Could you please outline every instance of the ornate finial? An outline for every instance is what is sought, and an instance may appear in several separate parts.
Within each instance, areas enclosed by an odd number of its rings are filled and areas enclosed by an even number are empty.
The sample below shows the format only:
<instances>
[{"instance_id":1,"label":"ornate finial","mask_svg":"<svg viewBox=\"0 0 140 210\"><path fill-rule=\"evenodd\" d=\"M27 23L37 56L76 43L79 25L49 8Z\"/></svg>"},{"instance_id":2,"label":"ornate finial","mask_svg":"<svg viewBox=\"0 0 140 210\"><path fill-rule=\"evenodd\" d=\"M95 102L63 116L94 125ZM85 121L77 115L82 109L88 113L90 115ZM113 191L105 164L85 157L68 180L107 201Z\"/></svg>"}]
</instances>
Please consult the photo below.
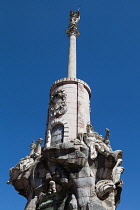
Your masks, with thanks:
<instances>
[{"instance_id":1,"label":"ornate finial","mask_svg":"<svg viewBox=\"0 0 140 210\"><path fill-rule=\"evenodd\" d=\"M77 36L81 35L80 34L78 30L78 22L80 19L80 11L78 10L75 14L74 11L71 10L70 13L70 21L67 31L66 29L66 33L68 34L68 36L74 35Z\"/></svg>"}]
</instances>

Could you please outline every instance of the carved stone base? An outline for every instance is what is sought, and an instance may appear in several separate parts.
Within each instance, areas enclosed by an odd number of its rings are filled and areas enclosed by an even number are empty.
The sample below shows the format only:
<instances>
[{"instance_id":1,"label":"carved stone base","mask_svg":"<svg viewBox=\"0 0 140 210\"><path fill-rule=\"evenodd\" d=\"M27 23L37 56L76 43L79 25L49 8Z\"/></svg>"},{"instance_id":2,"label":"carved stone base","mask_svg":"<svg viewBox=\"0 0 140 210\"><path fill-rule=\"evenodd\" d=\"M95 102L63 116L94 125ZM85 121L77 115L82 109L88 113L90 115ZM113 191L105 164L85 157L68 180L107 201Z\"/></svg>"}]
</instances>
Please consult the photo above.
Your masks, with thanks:
<instances>
[{"instance_id":1,"label":"carved stone base","mask_svg":"<svg viewBox=\"0 0 140 210\"><path fill-rule=\"evenodd\" d=\"M120 176L124 169L124 168L119 165L122 163L121 155L122 157L122 151L112 151L111 147L108 143L108 140L99 135L88 127L88 133L78 135L78 139L73 139L69 142L56 144L41 150L41 154L37 155L35 151L31 153L31 157L29 156L20 160L18 164L10 170L10 181L17 191L22 195L27 198L28 202L25 208L27 210L65 210L107 210L114 210L120 201L121 187L122 182Z\"/></svg>"}]
</instances>

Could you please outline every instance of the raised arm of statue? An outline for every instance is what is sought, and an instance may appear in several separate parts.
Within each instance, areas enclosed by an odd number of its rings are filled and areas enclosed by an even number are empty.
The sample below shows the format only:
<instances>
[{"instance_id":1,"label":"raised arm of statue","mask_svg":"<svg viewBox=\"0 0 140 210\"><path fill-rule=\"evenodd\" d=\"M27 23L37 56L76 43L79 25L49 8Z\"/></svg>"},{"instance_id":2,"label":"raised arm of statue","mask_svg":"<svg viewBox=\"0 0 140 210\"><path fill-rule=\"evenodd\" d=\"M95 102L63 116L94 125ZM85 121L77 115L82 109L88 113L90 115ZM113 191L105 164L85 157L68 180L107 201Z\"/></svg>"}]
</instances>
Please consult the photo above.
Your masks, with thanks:
<instances>
[{"instance_id":1,"label":"raised arm of statue","mask_svg":"<svg viewBox=\"0 0 140 210\"><path fill-rule=\"evenodd\" d=\"M77 25L77 24L80 19L80 13L78 10L75 14L73 11L70 11L70 25L73 24L73 25Z\"/></svg>"},{"instance_id":2,"label":"raised arm of statue","mask_svg":"<svg viewBox=\"0 0 140 210\"><path fill-rule=\"evenodd\" d=\"M80 13L79 9L76 13L77 19L77 23L80 19Z\"/></svg>"}]
</instances>

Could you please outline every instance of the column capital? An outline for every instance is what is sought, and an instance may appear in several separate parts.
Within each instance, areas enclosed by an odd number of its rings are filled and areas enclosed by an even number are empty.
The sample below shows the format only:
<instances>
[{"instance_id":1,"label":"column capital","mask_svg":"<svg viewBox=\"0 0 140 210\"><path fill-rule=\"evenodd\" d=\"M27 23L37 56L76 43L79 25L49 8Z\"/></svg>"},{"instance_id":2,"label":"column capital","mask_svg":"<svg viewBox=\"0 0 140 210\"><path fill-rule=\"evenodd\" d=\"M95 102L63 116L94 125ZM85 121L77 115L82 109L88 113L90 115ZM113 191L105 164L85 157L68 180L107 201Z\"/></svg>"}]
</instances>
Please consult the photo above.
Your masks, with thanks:
<instances>
[{"instance_id":1,"label":"column capital","mask_svg":"<svg viewBox=\"0 0 140 210\"><path fill-rule=\"evenodd\" d=\"M72 34L73 35L76 36L76 37L80 35L80 34L78 30L78 22L80 19L80 14L79 9L75 14L74 11L71 10L70 13L70 19L69 17L70 22L67 30L66 31L66 35L67 33L69 38Z\"/></svg>"}]
</instances>

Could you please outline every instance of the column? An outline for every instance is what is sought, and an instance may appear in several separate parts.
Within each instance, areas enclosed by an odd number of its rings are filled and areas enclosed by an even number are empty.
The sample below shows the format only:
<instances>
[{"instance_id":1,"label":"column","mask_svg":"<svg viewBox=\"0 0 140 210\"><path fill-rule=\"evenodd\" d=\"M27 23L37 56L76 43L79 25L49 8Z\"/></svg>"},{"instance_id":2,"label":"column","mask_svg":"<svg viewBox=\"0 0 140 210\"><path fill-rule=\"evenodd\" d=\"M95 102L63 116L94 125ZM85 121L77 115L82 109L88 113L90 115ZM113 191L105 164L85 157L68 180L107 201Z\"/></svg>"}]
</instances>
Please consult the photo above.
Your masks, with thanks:
<instances>
[{"instance_id":1,"label":"column","mask_svg":"<svg viewBox=\"0 0 140 210\"><path fill-rule=\"evenodd\" d=\"M71 35L70 38L69 52L68 61L68 78L76 78L76 37L75 35Z\"/></svg>"},{"instance_id":2,"label":"column","mask_svg":"<svg viewBox=\"0 0 140 210\"><path fill-rule=\"evenodd\" d=\"M80 13L78 10L75 14L73 11L70 11L70 21L67 31L66 29L66 33L67 33L69 38L70 38L69 50L68 63L68 73L67 77L70 78L76 78L76 37L80 35L79 31L78 30L78 22L80 19Z\"/></svg>"}]
</instances>

